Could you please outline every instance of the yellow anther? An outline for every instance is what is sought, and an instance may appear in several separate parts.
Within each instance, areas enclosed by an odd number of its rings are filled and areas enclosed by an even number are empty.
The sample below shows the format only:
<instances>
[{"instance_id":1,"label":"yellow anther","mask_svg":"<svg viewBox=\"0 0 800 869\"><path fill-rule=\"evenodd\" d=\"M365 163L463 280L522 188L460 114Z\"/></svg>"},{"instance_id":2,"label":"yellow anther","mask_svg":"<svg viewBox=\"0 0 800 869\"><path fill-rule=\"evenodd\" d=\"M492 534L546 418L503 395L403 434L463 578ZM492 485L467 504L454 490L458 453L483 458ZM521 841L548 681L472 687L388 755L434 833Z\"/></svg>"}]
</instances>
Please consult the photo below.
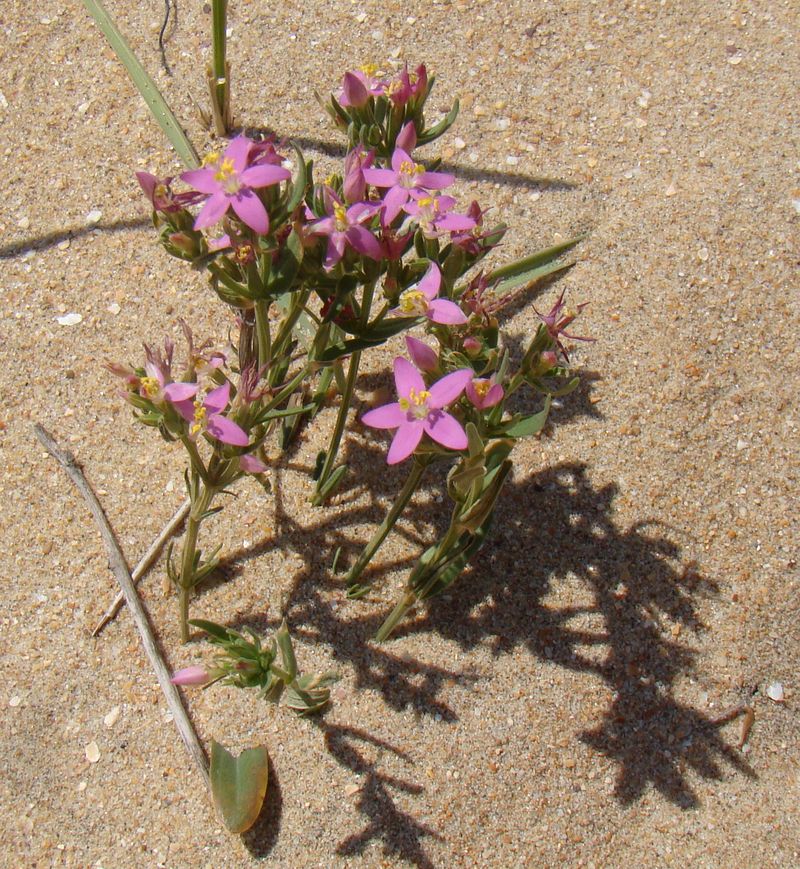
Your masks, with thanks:
<instances>
[{"instance_id":1,"label":"yellow anther","mask_svg":"<svg viewBox=\"0 0 800 869\"><path fill-rule=\"evenodd\" d=\"M202 163L204 167L215 166L219 163L220 155L218 151L211 151L204 157Z\"/></svg>"},{"instance_id":2,"label":"yellow anther","mask_svg":"<svg viewBox=\"0 0 800 869\"><path fill-rule=\"evenodd\" d=\"M399 171L401 175L408 176L419 175L425 172L424 166L423 166L412 161L402 161Z\"/></svg>"},{"instance_id":3,"label":"yellow anther","mask_svg":"<svg viewBox=\"0 0 800 869\"><path fill-rule=\"evenodd\" d=\"M428 309L428 299L422 291L418 290L407 290L400 295L398 308L404 313L411 315L417 314L422 315L426 313Z\"/></svg>"},{"instance_id":4,"label":"yellow anther","mask_svg":"<svg viewBox=\"0 0 800 869\"><path fill-rule=\"evenodd\" d=\"M160 387L158 380L154 377L147 376L140 379L140 390L142 395L148 398L152 398L158 394Z\"/></svg>"},{"instance_id":5,"label":"yellow anther","mask_svg":"<svg viewBox=\"0 0 800 869\"><path fill-rule=\"evenodd\" d=\"M491 382L487 379L473 380L473 387L477 395L483 400L491 387Z\"/></svg>"},{"instance_id":6,"label":"yellow anther","mask_svg":"<svg viewBox=\"0 0 800 869\"><path fill-rule=\"evenodd\" d=\"M376 77L383 74L378 65L373 63L369 63L359 67L360 71L364 73L367 77Z\"/></svg>"},{"instance_id":7,"label":"yellow anther","mask_svg":"<svg viewBox=\"0 0 800 869\"><path fill-rule=\"evenodd\" d=\"M343 204L334 202L333 207L333 212L337 231L344 231L348 228L347 209Z\"/></svg>"}]
</instances>

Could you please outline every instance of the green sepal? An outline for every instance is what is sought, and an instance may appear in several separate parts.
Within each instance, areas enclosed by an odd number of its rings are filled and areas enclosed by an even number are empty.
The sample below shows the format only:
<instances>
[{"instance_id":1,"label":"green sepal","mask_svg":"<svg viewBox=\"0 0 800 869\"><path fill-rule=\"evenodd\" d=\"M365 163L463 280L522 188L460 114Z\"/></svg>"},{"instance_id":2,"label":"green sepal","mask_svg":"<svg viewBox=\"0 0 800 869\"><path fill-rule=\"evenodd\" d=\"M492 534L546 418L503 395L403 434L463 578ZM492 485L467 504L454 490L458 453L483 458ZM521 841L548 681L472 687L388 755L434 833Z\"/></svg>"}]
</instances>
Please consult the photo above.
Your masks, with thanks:
<instances>
[{"instance_id":1,"label":"green sepal","mask_svg":"<svg viewBox=\"0 0 800 869\"><path fill-rule=\"evenodd\" d=\"M526 417L516 418L508 424L501 426L497 432L509 437L516 438L528 437L538 433L543 429L546 423L551 405L551 395L547 395L543 409L535 414Z\"/></svg>"},{"instance_id":2,"label":"green sepal","mask_svg":"<svg viewBox=\"0 0 800 869\"><path fill-rule=\"evenodd\" d=\"M289 679L284 681L291 682L297 677L297 665L292 643L291 639L285 619L284 619L276 635L277 644L281 652L283 664L287 672Z\"/></svg>"},{"instance_id":3,"label":"green sepal","mask_svg":"<svg viewBox=\"0 0 800 869\"><path fill-rule=\"evenodd\" d=\"M288 291L291 287L300 268L303 257L303 246L299 234L293 229L290 234L278 257L277 261L272 266L266 282L266 294L270 297L278 296Z\"/></svg>"}]
</instances>

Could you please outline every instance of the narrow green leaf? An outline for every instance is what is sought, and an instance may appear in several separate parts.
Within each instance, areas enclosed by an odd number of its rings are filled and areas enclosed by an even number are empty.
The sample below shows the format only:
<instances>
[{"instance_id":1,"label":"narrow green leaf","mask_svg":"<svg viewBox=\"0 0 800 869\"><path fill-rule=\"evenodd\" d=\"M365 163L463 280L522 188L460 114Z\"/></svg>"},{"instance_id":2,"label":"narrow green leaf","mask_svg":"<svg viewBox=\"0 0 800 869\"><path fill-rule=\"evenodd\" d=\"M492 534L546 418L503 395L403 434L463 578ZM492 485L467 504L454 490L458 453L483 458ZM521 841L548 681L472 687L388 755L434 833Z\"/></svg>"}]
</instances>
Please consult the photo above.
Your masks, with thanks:
<instances>
[{"instance_id":1,"label":"narrow green leaf","mask_svg":"<svg viewBox=\"0 0 800 869\"><path fill-rule=\"evenodd\" d=\"M83 0L84 4L124 66L157 122L174 148L179 157L188 168L197 168L200 164L200 160L193 146L152 79L138 60L125 39L111 18L98 0Z\"/></svg>"},{"instance_id":2,"label":"narrow green leaf","mask_svg":"<svg viewBox=\"0 0 800 869\"><path fill-rule=\"evenodd\" d=\"M458 99L456 99L450 111L445 118L444 118L418 138L418 145L423 145L433 141L447 131L455 121L458 115L460 106Z\"/></svg>"},{"instance_id":3,"label":"narrow green leaf","mask_svg":"<svg viewBox=\"0 0 800 869\"><path fill-rule=\"evenodd\" d=\"M210 621L199 619L190 619L189 624L202 630L210 636L222 640L227 640L231 638L231 633L228 629L216 623Z\"/></svg>"},{"instance_id":4,"label":"narrow green leaf","mask_svg":"<svg viewBox=\"0 0 800 869\"><path fill-rule=\"evenodd\" d=\"M216 741L212 740L210 779L215 804L228 830L235 833L242 833L254 825L261 811L268 784L268 757L266 749L262 746L243 751L239 756L235 757Z\"/></svg>"},{"instance_id":5,"label":"narrow green leaf","mask_svg":"<svg viewBox=\"0 0 800 869\"><path fill-rule=\"evenodd\" d=\"M486 277L489 283L525 274L553 261L582 241L587 236L583 234L566 241L538 251L528 256L508 264L493 271Z\"/></svg>"}]
</instances>

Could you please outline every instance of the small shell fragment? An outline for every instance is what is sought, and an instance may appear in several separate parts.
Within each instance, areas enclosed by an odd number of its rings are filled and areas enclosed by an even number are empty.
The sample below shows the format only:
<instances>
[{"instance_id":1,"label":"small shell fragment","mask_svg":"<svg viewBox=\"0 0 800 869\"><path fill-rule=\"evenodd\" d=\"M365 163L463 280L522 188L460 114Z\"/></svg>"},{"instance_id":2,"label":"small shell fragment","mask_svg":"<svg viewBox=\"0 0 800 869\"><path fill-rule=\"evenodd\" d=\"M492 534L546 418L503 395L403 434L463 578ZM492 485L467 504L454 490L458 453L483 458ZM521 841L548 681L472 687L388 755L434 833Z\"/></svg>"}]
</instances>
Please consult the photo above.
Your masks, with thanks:
<instances>
[{"instance_id":1,"label":"small shell fragment","mask_svg":"<svg viewBox=\"0 0 800 869\"><path fill-rule=\"evenodd\" d=\"M782 683L778 682L772 682L767 689L767 696L776 703L780 703L784 702L784 691Z\"/></svg>"},{"instance_id":2,"label":"small shell fragment","mask_svg":"<svg viewBox=\"0 0 800 869\"><path fill-rule=\"evenodd\" d=\"M85 754L86 758L89 763L97 763L100 758L100 751L96 741L92 741L85 746Z\"/></svg>"},{"instance_id":3,"label":"small shell fragment","mask_svg":"<svg viewBox=\"0 0 800 869\"><path fill-rule=\"evenodd\" d=\"M72 326L81 323L83 318L81 314L72 312L74 313L69 313L62 316L56 317L56 321L63 326Z\"/></svg>"},{"instance_id":4,"label":"small shell fragment","mask_svg":"<svg viewBox=\"0 0 800 869\"><path fill-rule=\"evenodd\" d=\"M120 706L114 706L104 717L104 723L106 727L111 728L116 723L120 716Z\"/></svg>"}]
</instances>

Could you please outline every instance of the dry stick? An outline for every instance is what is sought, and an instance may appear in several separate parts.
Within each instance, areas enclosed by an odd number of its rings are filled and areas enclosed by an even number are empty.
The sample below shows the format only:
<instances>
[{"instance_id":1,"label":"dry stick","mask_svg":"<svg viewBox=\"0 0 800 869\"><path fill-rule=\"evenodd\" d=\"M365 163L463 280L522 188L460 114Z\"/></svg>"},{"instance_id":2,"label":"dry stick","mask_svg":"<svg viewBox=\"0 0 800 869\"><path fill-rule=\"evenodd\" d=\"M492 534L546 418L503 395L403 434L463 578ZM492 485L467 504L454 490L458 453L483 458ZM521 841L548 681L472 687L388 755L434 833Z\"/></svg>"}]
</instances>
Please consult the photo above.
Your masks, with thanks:
<instances>
[{"instance_id":1,"label":"dry stick","mask_svg":"<svg viewBox=\"0 0 800 869\"><path fill-rule=\"evenodd\" d=\"M110 566L122 589L127 604L140 635L146 653L155 672L176 726L187 749L198 766L207 787L210 785L207 758L183 706L179 693L170 680L170 675L155 641L146 612L137 593L123 555L105 513L72 454L60 449L51 436L41 425L35 424L34 430L37 437L51 456L59 462L78 489L91 510L106 545Z\"/></svg>"},{"instance_id":2,"label":"dry stick","mask_svg":"<svg viewBox=\"0 0 800 869\"><path fill-rule=\"evenodd\" d=\"M187 498L158 536L136 566L131 575L132 580L135 585L149 569L160 553L165 543L172 537L188 515L192 501ZM121 590L90 634L95 638L102 630L117 614L125 601L125 594Z\"/></svg>"}]
</instances>

